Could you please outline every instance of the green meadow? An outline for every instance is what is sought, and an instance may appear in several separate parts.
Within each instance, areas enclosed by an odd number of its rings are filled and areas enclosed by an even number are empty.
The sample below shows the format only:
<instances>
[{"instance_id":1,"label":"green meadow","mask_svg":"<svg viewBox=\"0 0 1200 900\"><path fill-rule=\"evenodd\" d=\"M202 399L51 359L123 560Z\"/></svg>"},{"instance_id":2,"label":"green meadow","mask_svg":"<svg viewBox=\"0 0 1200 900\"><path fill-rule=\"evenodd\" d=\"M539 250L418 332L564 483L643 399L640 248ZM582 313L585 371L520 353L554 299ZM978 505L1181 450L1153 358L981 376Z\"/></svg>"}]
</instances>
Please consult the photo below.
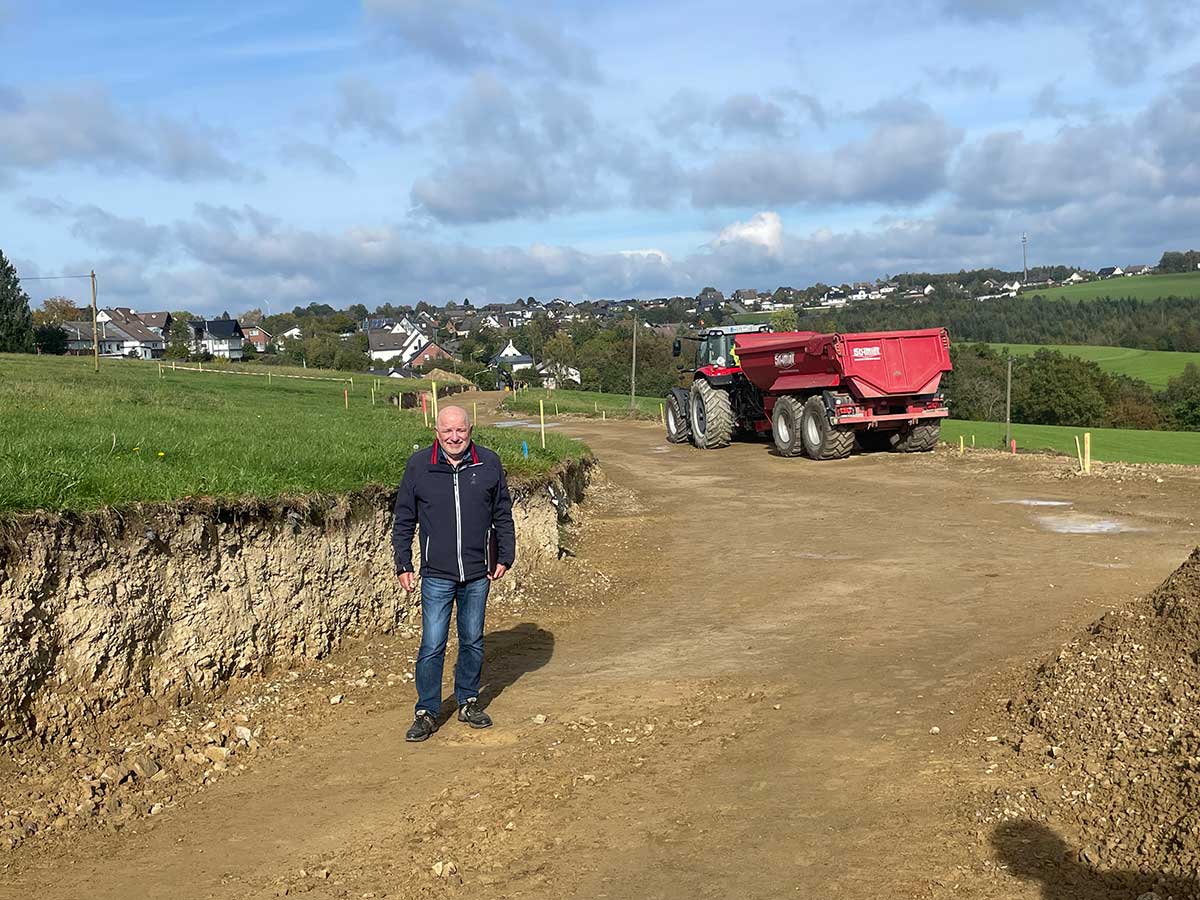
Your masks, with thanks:
<instances>
[{"instance_id":1,"label":"green meadow","mask_svg":"<svg viewBox=\"0 0 1200 900\"><path fill-rule=\"evenodd\" d=\"M1021 292L1023 296L1041 296L1048 299L1085 300L1104 298L1131 298L1143 300L1154 300L1172 296L1179 297L1200 298L1200 272L1124 277L1120 276L1107 279L1045 289L1033 289Z\"/></svg>"},{"instance_id":2,"label":"green meadow","mask_svg":"<svg viewBox=\"0 0 1200 900\"><path fill-rule=\"evenodd\" d=\"M373 404L374 378L356 377L353 385L329 372L332 381L234 375L219 370L186 372L151 362L103 359L97 374L91 358L0 354L0 511L88 509L194 496L271 498L286 495L354 490L370 484L398 484L408 455L434 438L420 411L401 410L387 402L387 394L423 385L382 379ZM587 452L582 444L555 434L547 435L547 449L533 448L523 456L520 436L509 430L485 428L477 431L479 442L498 451L513 477L543 473L565 458L579 458Z\"/></svg>"},{"instance_id":3,"label":"green meadow","mask_svg":"<svg viewBox=\"0 0 1200 900\"><path fill-rule=\"evenodd\" d=\"M1117 375L1123 375L1143 381L1156 390L1164 390L1170 378L1180 375L1189 363L1200 364L1200 353L1140 350L1120 347L1080 345L994 344L990 345L1001 352L1008 351L1015 356L1031 355L1041 349L1052 350L1097 363L1104 371Z\"/></svg>"},{"instance_id":4,"label":"green meadow","mask_svg":"<svg viewBox=\"0 0 1200 900\"><path fill-rule=\"evenodd\" d=\"M1019 451L1047 450L1076 456L1075 437L1082 443L1084 431L1091 431L1092 459L1109 462L1200 464L1200 432L1151 431L1014 424L1011 429ZM957 445L960 436L964 437L966 446L970 447L974 436L976 446L997 449L1003 448L1005 432L1004 423L970 421L949 419L942 422L941 440Z\"/></svg>"},{"instance_id":5,"label":"green meadow","mask_svg":"<svg viewBox=\"0 0 1200 900\"><path fill-rule=\"evenodd\" d=\"M629 395L567 390L531 389L505 396L504 405L511 411L534 416L539 415L542 403L548 417L558 414L568 414L598 417L602 415L614 417L659 418L663 398L638 396L632 410Z\"/></svg>"}]
</instances>

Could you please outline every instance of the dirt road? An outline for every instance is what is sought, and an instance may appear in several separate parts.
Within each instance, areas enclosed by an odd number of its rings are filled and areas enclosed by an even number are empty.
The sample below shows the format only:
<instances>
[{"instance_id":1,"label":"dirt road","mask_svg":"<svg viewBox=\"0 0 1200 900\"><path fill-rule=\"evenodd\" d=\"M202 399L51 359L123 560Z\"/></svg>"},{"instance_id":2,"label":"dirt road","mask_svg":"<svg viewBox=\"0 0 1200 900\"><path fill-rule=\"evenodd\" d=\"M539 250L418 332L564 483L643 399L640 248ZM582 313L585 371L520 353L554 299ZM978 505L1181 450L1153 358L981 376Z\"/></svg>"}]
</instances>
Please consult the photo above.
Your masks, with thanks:
<instances>
[{"instance_id":1,"label":"dirt road","mask_svg":"<svg viewBox=\"0 0 1200 900\"><path fill-rule=\"evenodd\" d=\"M560 598L491 614L487 696L498 727L475 733L452 721L421 747L402 742L411 712L411 688L396 687L381 704L328 711L297 746L119 833L88 831L0 856L0 896L58 898L358 897L483 896L650 898L825 896L1038 896L1035 888L1015 881L977 881L969 861L981 852L962 799L976 778L967 741L996 695L994 675L1036 657L1109 606L1154 587L1197 544L1200 479L1181 470L1085 480L1055 478L1066 465L989 455L864 456L830 464L779 458L764 444L737 444L716 453L667 446L655 424L571 421L561 427L592 444L611 482L593 501L560 590L595 602L582 612ZM1070 502L1070 507L1022 505L1031 499Z\"/></svg>"}]
</instances>

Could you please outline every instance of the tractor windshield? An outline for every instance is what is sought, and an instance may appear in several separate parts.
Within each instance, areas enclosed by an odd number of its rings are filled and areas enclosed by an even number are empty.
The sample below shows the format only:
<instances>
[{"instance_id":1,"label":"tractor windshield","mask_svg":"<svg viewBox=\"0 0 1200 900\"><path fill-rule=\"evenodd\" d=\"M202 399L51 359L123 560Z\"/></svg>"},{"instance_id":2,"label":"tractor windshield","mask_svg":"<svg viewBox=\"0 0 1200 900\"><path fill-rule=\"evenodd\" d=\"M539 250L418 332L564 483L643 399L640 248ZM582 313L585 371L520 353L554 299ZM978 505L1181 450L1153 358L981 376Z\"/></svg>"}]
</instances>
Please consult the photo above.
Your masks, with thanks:
<instances>
[{"instance_id":1,"label":"tractor windshield","mask_svg":"<svg viewBox=\"0 0 1200 900\"><path fill-rule=\"evenodd\" d=\"M730 352L733 346L733 336L713 332L698 345L697 358L697 369L708 365L723 366L729 366L733 365Z\"/></svg>"}]
</instances>

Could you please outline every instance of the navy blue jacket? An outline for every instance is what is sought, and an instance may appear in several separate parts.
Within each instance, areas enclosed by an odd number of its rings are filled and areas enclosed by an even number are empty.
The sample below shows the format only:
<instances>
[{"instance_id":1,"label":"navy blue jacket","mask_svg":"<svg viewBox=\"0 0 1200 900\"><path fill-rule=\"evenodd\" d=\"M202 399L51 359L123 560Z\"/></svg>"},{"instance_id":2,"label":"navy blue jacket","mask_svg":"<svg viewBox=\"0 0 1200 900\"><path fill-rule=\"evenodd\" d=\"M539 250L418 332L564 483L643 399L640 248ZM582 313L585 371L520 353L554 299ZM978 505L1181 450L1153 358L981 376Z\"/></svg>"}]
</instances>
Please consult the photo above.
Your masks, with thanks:
<instances>
[{"instance_id":1,"label":"navy blue jacket","mask_svg":"<svg viewBox=\"0 0 1200 900\"><path fill-rule=\"evenodd\" d=\"M396 496L392 534L396 573L415 571L412 556L412 537L420 525L421 575L463 582L480 578L492 571L497 563L511 567L515 558L515 530L512 515L512 503L500 458L491 450L471 444L457 469L450 465L437 441L430 447L418 451L409 458Z\"/></svg>"}]
</instances>

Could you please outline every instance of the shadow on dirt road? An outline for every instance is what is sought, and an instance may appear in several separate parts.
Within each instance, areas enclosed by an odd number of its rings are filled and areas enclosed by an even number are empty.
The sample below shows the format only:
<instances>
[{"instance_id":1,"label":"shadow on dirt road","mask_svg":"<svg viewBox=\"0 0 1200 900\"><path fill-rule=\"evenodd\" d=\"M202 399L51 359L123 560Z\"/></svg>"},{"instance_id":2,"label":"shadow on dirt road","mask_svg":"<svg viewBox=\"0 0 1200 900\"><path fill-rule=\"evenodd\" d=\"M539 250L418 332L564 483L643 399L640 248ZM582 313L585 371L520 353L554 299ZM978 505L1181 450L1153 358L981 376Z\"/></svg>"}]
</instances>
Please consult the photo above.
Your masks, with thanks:
<instances>
[{"instance_id":1,"label":"shadow on dirt road","mask_svg":"<svg viewBox=\"0 0 1200 900\"><path fill-rule=\"evenodd\" d=\"M1196 881L1152 872L1130 871L1101 871L1084 859L1084 851L1073 850L1059 835L1042 823L1024 820L1002 823L992 833L991 841L999 862L1005 865L1011 874L1023 881L1040 883L1043 900L1124 900L1152 893L1158 898L1198 896L1200 885Z\"/></svg>"},{"instance_id":2,"label":"shadow on dirt road","mask_svg":"<svg viewBox=\"0 0 1200 900\"><path fill-rule=\"evenodd\" d=\"M524 622L507 629L487 633L485 640L484 684L481 693L481 701L485 707L524 675L540 669L548 663L553 655L555 644L554 634L534 623Z\"/></svg>"}]
</instances>

